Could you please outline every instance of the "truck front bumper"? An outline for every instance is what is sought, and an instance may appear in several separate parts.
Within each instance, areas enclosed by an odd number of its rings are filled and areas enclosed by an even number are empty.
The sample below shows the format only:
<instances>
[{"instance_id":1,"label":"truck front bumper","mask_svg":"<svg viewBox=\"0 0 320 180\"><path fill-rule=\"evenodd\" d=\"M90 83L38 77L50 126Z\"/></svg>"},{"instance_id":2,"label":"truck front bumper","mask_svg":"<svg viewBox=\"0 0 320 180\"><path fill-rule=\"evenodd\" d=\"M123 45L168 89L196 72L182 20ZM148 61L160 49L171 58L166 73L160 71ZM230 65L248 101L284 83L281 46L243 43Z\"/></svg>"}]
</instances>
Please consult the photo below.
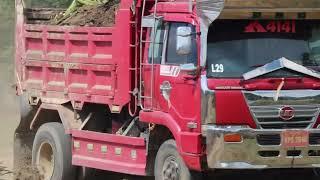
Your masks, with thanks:
<instances>
[{"instance_id":1,"label":"truck front bumper","mask_svg":"<svg viewBox=\"0 0 320 180\"><path fill-rule=\"evenodd\" d=\"M253 129L242 126L224 126L204 125L202 128L203 134L206 139L207 163L209 169L258 169L281 168L307 168L320 167L320 129L305 129L310 133L309 145L305 147L293 147L287 148L281 145L281 138L280 134L285 130L271 130ZM234 143L225 142L224 137L227 134L238 134L242 136L242 141Z\"/></svg>"}]
</instances>

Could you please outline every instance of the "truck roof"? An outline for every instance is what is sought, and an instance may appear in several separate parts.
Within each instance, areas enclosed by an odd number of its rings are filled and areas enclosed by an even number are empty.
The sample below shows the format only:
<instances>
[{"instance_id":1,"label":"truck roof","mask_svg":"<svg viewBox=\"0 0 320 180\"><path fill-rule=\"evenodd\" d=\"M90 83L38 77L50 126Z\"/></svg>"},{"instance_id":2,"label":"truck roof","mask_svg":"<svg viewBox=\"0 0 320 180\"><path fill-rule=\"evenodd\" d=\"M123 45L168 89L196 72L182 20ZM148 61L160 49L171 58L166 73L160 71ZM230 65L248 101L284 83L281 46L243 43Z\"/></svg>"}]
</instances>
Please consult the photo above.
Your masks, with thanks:
<instances>
[{"instance_id":1,"label":"truck roof","mask_svg":"<svg viewBox=\"0 0 320 180\"><path fill-rule=\"evenodd\" d=\"M289 19L295 19L299 18L306 19L320 19L319 11L320 12L320 0L305 0L301 1L287 0L270 0L266 1L258 0L224 0L224 8L220 17L224 19L243 19L252 18L252 14L253 12L257 13L261 13L261 18L275 18L273 13L283 13L283 16L280 18ZM297 13L304 14L299 16L298 17Z\"/></svg>"},{"instance_id":2,"label":"truck roof","mask_svg":"<svg viewBox=\"0 0 320 180\"><path fill-rule=\"evenodd\" d=\"M212 21L217 18L218 15L220 19L246 19L257 18L256 16L258 13L258 18L262 18L271 19L278 18L279 14L281 15L280 18L287 19L320 19L320 0L305 0L301 1L285 0L270 0L266 1L258 0L198 0L197 3L198 10L202 16L204 16ZM277 16L274 15L277 13Z\"/></svg>"}]
</instances>

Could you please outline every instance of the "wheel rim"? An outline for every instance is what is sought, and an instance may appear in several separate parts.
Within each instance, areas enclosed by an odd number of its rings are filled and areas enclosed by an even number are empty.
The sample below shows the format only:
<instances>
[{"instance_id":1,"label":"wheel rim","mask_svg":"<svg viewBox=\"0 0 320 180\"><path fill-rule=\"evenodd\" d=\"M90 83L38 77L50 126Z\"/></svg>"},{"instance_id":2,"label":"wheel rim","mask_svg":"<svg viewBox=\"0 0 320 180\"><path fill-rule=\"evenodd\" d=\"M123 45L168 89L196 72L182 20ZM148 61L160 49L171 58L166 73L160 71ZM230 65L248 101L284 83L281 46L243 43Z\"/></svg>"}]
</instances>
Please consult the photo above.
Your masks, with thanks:
<instances>
[{"instance_id":1,"label":"wheel rim","mask_svg":"<svg viewBox=\"0 0 320 180\"><path fill-rule=\"evenodd\" d=\"M45 180L50 180L53 175L54 169L54 158L53 149L51 145L49 143L45 142L41 144L39 150L37 154L36 163L39 173L44 179Z\"/></svg>"},{"instance_id":2,"label":"wheel rim","mask_svg":"<svg viewBox=\"0 0 320 180\"><path fill-rule=\"evenodd\" d=\"M176 157L172 156L169 156L165 161L163 166L162 173L163 180L179 180L180 178L180 170L179 163L177 161Z\"/></svg>"}]
</instances>

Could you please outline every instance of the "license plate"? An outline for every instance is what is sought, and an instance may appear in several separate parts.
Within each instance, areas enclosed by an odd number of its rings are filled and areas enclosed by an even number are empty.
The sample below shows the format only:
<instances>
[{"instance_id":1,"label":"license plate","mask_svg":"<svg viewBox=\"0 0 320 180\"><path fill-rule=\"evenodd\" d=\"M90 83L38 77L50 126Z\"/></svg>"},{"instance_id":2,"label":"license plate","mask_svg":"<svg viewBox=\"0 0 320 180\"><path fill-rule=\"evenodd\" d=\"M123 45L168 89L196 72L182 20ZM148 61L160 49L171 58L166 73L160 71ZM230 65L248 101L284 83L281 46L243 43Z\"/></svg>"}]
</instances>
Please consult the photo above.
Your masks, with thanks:
<instances>
[{"instance_id":1,"label":"license plate","mask_svg":"<svg viewBox=\"0 0 320 180\"><path fill-rule=\"evenodd\" d=\"M305 131L290 130L282 132L281 136L282 142L282 146L287 147L305 147L309 145L309 132Z\"/></svg>"}]
</instances>

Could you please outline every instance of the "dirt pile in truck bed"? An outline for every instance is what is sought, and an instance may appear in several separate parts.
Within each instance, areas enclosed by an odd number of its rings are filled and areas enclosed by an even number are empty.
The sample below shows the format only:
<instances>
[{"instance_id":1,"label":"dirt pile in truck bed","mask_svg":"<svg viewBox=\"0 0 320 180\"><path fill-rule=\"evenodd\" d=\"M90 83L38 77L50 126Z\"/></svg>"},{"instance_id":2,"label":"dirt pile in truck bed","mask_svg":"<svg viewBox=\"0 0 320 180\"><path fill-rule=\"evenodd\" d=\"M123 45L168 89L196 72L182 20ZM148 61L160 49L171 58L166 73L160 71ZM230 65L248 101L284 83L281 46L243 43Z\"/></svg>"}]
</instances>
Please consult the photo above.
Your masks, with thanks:
<instances>
[{"instance_id":1,"label":"dirt pile in truck bed","mask_svg":"<svg viewBox=\"0 0 320 180\"><path fill-rule=\"evenodd\" d=\"M101 6L83 6L77 9L77 11L73 13L70 17L68 17L61 21L57 22L56 20L52 20L50 24L60 25L81 26L89 26L102 27L106 27L111 26L115 24L115 19L116 11L118 10L119 6L119 0L110 0L109 2Z\"/></svg>"}]
</instances>

